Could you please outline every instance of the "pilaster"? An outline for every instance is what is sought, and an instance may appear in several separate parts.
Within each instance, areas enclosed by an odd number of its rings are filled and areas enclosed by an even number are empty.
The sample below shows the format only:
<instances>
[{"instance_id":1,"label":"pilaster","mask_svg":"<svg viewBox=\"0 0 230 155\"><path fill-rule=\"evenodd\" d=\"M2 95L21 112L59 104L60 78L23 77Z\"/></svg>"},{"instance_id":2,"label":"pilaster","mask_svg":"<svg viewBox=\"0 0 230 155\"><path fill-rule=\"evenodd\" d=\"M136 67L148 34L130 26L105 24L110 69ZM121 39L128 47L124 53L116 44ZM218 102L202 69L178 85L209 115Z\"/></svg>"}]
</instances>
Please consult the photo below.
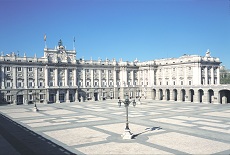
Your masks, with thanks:
<instances>
[{"instance_id":1,"label":"pilaster","mask_svg":"<svg viewBox=\"0 0 230 155\"><path fill-rule=\"evenodd\" d=\"M60 103L59 96L59 90L57 88L56 97L56 103Z\"/></svg>"},{"instance_id":2,"label":"pilaster","mask_svg":"<svg viewBox=\"0 0 230 155\"><path fill-rule=\"evenodd\" d=\"M1 68L1 78L2 76L1 81L1 89L5 89L5 67L3 65Z\"/></svg>"}]
</instances>

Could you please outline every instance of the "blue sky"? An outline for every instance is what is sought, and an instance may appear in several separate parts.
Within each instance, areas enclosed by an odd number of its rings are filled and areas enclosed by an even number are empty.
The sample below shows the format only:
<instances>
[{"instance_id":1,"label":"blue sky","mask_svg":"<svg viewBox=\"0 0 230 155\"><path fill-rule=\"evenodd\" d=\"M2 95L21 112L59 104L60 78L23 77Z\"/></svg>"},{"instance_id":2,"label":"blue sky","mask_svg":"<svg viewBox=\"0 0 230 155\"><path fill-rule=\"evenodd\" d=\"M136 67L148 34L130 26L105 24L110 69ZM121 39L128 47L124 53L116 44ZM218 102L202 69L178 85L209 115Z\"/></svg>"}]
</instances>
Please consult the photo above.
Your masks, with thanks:
<instances>
[{"instance_id":1,"label":"blue sky","mask_svg":"<svg viewBox=\"0 0 230 155\"><path fill-rule=\"evenodd\" d=\"M75 44L77 51L77 59L82 58L89 60L91 57L96 61L99 57L104 60L107 58L119 60L121 58L125 61L132 61L136 59L143 61L162 58L179 57L184 54L195 54L203 56L208 48L211 52L211 56L215 57L219 57L225 66L230 69L230 0L0 0L0 50L5 54L18 51L22 57L24 52L29 56L34 56L35 52L38 57L43 56L44 42L43 38L45 33L47 36L47 47L52 48L56 46L59 39L63 39L63 44L69 49L73 49L73 37L75 37Z\"/></svg>"}]
</instances>

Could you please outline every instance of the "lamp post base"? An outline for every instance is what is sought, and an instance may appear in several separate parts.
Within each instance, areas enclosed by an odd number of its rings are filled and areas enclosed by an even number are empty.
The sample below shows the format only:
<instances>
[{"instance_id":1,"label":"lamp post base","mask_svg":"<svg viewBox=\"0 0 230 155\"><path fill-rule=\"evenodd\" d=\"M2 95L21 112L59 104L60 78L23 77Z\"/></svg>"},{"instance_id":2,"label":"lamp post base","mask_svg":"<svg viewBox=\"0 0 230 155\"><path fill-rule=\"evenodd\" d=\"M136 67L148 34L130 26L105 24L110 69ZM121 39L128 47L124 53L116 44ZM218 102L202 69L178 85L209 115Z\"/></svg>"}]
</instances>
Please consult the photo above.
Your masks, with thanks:
<instances>
[{"instance_id":1,"label":"lamp post base","mask_svg":"<svg viewBox=\"0 0 230 155\"><path fill-rule=\"evenodd\" d=\"M125 129L125 132L121 135L123 138L124 139L132 139L133 137L133 135L129 129Z\"/></svg>"},{"instance_id":2,"label":"lamp post base","mask_svg":"<svg viewBox=\"0 0 230 155\"><path fill-rule=\"evenodd\" d=\"M38 109L35 103L33 111L36 112L38 112Z\"/></svg>"},{"instance_id":3,"label":"lamp post base","mask_svg":"<svg viewBox=\"0 0 230 155\"><path fill-rule=\"evenodd\" d=\"M39 112L38 111L37 107L34 107L33 111L35 112Z\"/></svg>"}]
</instances>

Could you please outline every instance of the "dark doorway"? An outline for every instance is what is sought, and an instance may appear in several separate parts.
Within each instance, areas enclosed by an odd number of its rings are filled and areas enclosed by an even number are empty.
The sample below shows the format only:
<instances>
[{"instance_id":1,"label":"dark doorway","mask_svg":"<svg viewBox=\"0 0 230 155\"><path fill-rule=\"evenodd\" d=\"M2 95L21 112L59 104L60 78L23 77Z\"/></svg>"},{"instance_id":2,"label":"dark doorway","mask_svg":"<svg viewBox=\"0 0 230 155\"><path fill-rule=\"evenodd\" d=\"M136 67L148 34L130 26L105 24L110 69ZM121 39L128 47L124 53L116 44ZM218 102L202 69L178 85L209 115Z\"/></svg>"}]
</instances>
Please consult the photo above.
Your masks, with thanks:
<instances>
[{"instance_id":1,"label":"dark doorway","mask_svg":"<svg viewBox=\"0 0 230 155\"><path fill-rule=\"evenodd\" d=\"M55 95L54 94L50 94L49 97L49 101L50 103L54 103L55 101Z\"/></svg>"},{"instance_id":2,"label":"dark doorway","mask_svg":"<svg viewBox=\"0 0 230 155\"><path fill-rule=\"evenodd\" d=\"M17 95L17 104L23 104L23 95Z\"/></svg>"},{"instance_id":3,"label":"dark doorway","mask_svg":"<svg viewBox=\"0 0 230 155\"><path fill-rule=\"evenodd\" d=\"M98 93L96 91L94 94L95 101L98 101Z\"/></svg>"}]
</instances>

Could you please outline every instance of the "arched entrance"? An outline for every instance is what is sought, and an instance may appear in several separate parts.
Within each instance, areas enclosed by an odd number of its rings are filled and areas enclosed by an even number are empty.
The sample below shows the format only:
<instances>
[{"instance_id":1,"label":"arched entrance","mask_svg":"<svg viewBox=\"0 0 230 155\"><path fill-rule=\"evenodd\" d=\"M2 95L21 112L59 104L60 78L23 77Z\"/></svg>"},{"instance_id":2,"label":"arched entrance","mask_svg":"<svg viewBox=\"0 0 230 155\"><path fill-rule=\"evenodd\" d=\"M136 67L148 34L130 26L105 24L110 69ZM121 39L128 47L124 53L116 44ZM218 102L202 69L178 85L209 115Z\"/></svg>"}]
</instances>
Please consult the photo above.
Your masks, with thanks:
<instances>
[{"instance_id":1,"label":"arched entrance","mask_svg":"<svg viewBox=\"0 0 230 155\"><path fill-rule=\"evenodd\" d=\"M163 100L163 90L161 89L159 89L159 100Z\"/></svg>"},{"instance_id":2,"label":"arched entrance","mask_svg":"<svg viewBox=\"0 0 230 155\"><path fill-rule=\"evenodd\" d=\"M214 92L212 89L209 89L208 92L208 103L212 103L213 102Z\"/></svg>"},{"instance_id":3,"label":"arched entrance","mask_svg":"<svg viewBox=\"0 0 230 155\"><path fill-rule=\"evenodd\" d=\"M170 90L168 89L166 89L166 99L167 101L170 100Z\"/></svg>"},{"instance_id":4,"label":"arched entrance","mask_svg":"<svg viewBox=\"0 0 230 155\"><path fill-rule=\"evenodd\" d=\"M220 90L219 93L219 102L222 104L230 103L230 90Z\"/></svg>"},{"instance_id":5,"label":"arched entrance","mask_svg":"<svg viewBox=\"0 0 230 155\"><path fill-rule=\"evenodd\" d=\"M189 99L192 103L194 100L194 91L195 90L191 89L189 91Z\"/></svg>"},{"instance_id":6,"label":"arched entrance","mask_svg":"<svg viewBox=\"0 0 230 155\"><path fill-rule=\"evenodd\" d=\"M202 100L204 93L205 92L201 89L199 89L198 92L198 102L200 102L200 103L204 100Z\"/></svg>"},{"instance_id":7,"label":"arched entrance","mask_svg":"<svg viewBox=\"0 0 230 155\"><path fill-rule=\"evenodd\" d=\"M177 90L175 89L173 89L173 100L176 101L177 101Z\"/></svg>"},{"instance_id":8,"label":"arched entrance","mask_svg":"<svg viewBox=\"0 0 230 155\"><path fill-rule=\"evenodd\" d=\"M156 98L156 89L153 89L153 93L152 91L153 95L152 93L153 96L152 97L154 101Z\"/></svg>"},{"instance_id":9,"label":"arched entrance","mask_svg":"<svg viewBox=\"0 0 230 155\"><path fill-rule=\"evenodd\" d=\"M183 101L185 101L185 96L186 94L184 89L182 89L181 92L181 101L185 102Z\"/></svg>"}]
</instances>

